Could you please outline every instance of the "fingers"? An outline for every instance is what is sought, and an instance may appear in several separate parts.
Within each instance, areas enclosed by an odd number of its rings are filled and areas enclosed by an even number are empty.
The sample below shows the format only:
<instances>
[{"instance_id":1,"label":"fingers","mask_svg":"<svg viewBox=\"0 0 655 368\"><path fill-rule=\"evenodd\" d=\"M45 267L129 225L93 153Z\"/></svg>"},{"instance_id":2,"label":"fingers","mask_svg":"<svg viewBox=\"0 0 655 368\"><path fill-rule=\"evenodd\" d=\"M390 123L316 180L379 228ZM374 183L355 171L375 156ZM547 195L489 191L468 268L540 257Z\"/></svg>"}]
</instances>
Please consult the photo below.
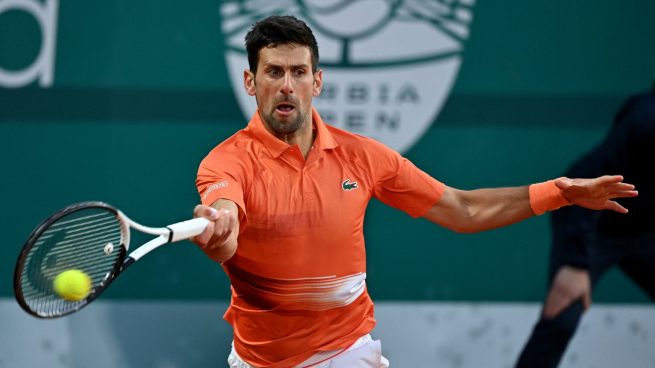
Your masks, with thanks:
<instances>
[{"instance_id":1,"label":"fingers","mask_svg":"<svg viewBox=\"0 0 655 368\"><path fill-rule=\"evenodd\" d=\"M620 182L616 183L614 182L604 184L603 188L606 192L608 197L613 198L617 198L634 197L638 195L638 193L635 189L634 185L627 183Z\"/></svg>"},{"instance_id":2,"label":"fingers","mask_svg":"<svg viewBox=\"0 0 655 368\"><path fill-rule=\"evenodd\" d=\"M210 241L213 235L214 229L214 223L210 221L207 226L204 232L192 238L191 241L203 248L207 246L207 245Z\"/></svg>"},{"instance_id":3,"label":"fingers","mask_svg":"<svg viewBox=\"0 0 655 368\"><path fill-rule=\"evenodd\" d=\"M212 207L203 205L197 205L194 209L193 213L194 217L203 217L211 220L203 233L193 238L192 241L200 246L204 248L213 249L219 248L224 245L232 233L237 221L236 214L229 210L225 209L220 209L218 210Z\"/></svg>"},{"instance_id":4,"label":"fingers","mask_svg":"<svg viewBox=\"0 0 655 368\"><path fill-rule=\"evenodd\" d=\"M621 175L605 175L598 178L597 179L598 183L603 184L619 183L623 181L624 177Z\"/></svg>"},{"instance_id":5,"label":"fingers","mask_svg":"<svg viewBox=\"0 0 655 368\"><path fill-rule=\"evenodd\" d=\"M605 205L605 209L612 210L616 212L624 214L628 213L628 209L624 207L617 202L608 200Z\"/></svg>"},{"instance_id":6,"label":"fingers","mask_svg":"<svg viewBox=\"0 0 655 368\"><path fill-rule=\"evenodd\" d=\"M609 184L608 187L613 191L617 192L621 192L634 191L635 187L634 185L628 183L618 182L620 183Z\"/></svg>"},{"instance_id":7,"label":"fingers","mask_svg":"<svg viewBox=\"0 0 655 368\"><path fill-rule=\"evenodd\" d=\"M628 213L628 209L623 206L615 201L610 200L616 198L625 198L634 197L638 196L638 191L634 190L635 186L631 184L627 183L623 183L622 181L617 182L610 180L611 179L615 180L619 178L622 180L624 178L619 175L615 176L609 176L607 180L605 185L607 192L606 196L608 200L605 204L605 209L612 210L624 214ZM607 178L603 177L599 179Z\"/></svg>"},{"instance_id":8,"label":"fingers","mask_svg":"<svg viewBox=\"0 0 655 368\"><path fill-rule=\"evenodd\" d=\"M215 220L218 216L218 211L212 207L199 204L199 205L195 206L193 213L193 217L195 218L199 217L203 217L210 220Z\"/></svg>"},{"instance_id":9,"label":"fingers","mask_svg":"<svg viewBox=\"0 0 655 368\"><path fill-rule=\"evenodd\" d=\"M597 183L601 189L602 188L611 198L624 197L633 197L639 195L633 184L625 183L623 181L623 176L619 175L615 175L613 176L604 176L597 179Z\"/></svg>"},{"instance_id":10,"label":"fingers","mask_svg":"<svg viewBox=\"0 0 655 368\"><path fill-rule=\"evenodd\" d=\"M626 191L614 192L612 198L625 198L634 197L638 196L638 191L634 190L630 190Z\"/></svg>"},{"instance_id":11,"label":"fingers","mask_svg":"<svg viewBox=\"0 0 655 368\"><path fill-rule=\"evenodd\" d=\"M572 179L564 177L556 179L555 183L562 192L562 195L573 204L586 208L597 210L601 210L605 209L624 214L629 211L613 199L634 197L638 196L638 191L635 190L635 186L631 184L623 182L624 177L621 175L606 175L592 179Z\"/></svg>"},{"instance_id":12,"label":"fingers","mask_svg":"<svg viewBox=\"0 0 655 368\"><path fill-rule=\"evenodd\" d=\"M232 212L226 209L222 209L217 211L217 215L214 223L214 227L212 239L212 244L210 244L210 248L222 245L227 239L231 234L234 228L236 221L236 216L234 216Z\"/></svg>"}]
</instances>

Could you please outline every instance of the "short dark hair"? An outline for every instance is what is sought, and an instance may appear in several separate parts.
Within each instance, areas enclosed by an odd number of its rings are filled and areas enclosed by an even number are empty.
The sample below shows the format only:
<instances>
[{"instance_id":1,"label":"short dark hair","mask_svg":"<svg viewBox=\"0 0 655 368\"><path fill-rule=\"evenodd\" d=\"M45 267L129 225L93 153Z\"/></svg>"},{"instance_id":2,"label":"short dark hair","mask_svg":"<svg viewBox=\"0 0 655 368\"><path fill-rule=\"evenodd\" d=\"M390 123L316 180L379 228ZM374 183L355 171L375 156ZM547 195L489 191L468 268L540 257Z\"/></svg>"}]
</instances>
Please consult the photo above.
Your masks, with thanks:
<instances>
[{"instance_id":1,"label":"short dark hair","mask_svg":"<svg viewBox=\"0 0 655 368\"><path fill-rule=\"evenodd\" d=\"M248 56L249 67L252 72L256 73L259 57L259 51L266 47L274 47L285 44L297 44L308 47L311 53L312 72L317 71L319 57L318 46L312 31L306 23L292 16L271 16L255 23L245 37L245 43Z\"/></svg>"}]
</instances>

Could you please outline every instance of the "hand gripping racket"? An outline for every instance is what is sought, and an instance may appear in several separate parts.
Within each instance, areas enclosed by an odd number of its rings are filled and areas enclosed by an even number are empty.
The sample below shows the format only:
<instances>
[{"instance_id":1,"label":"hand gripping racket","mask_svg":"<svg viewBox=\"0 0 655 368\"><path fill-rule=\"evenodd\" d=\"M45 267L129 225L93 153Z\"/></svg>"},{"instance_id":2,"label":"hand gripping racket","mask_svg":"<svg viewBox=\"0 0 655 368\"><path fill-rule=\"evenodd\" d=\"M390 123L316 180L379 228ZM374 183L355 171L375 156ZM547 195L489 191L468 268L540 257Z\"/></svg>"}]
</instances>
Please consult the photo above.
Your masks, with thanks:
<instances>
[{"instance_id":1,"label":"hand gripping racket","mask_svg":"<svg viewBox=\"0 0 655 368\"><path fill-rule=\"evenodd\" d=\"M76 312L99 296L119 274L146 254L165 244L190 238L202 233L209 221L201 217L158 228L147 227L134 222L117 209L103 202L81 202L59 210L44 221L31 233L19 256L14 273L14 290L17 301L26 312L40 318L55 318ZM53 291L53 280L58 274L69 269L77 269L86 273L91 279L91 290L87 297L78 301L68 301L61 298ZM145 243L127 255L130 241L130 227L148 234L157 235L157 237Z\"/></svg>"}]
</instances>

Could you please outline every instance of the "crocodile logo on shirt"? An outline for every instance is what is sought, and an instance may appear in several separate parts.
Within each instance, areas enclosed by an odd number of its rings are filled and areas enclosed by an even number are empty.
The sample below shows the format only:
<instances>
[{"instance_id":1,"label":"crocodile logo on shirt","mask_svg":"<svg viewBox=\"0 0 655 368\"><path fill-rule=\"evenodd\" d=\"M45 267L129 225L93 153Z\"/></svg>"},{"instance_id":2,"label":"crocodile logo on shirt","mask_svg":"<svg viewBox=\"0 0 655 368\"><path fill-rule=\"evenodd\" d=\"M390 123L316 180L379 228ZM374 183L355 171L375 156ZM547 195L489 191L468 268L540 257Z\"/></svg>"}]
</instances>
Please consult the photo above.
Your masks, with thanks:
<instances>
[{"instance_id":1,"label":"crocodile logo on shirt","mask_svg":"<svg viewBox=\"0 0 655 368\"><path fill-rule=\"evenodd\" d=\"M347 179L343 181L342 185L342 189L346 191L348 191L353 190L358 188L358 186L357 182L350 182L350 179Z\"/></svg>"}]
</instances>

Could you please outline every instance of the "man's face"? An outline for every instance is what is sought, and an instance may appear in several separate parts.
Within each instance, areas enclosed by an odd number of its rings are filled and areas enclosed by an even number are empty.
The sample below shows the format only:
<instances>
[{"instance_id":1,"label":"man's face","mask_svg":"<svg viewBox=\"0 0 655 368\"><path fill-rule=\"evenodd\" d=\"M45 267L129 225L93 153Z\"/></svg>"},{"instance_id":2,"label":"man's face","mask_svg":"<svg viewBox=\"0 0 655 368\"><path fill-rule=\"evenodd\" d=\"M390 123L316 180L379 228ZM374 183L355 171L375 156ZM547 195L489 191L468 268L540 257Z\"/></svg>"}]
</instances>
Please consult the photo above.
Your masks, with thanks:
<instances>
[{"instance_id":1,"label":"man's face","mask_svg":"<svg viewBox=\"0 0 655 368\"><path fill-rule=\"evenodd\" d=\"M295 44L284 44L274 47L267 47L260 50L257 71L255 75L250 71L244 71L244 84L248 94L256 97L257 103L261 117L275 135L286 135L294 133L303 127L311 129L311 124L304 124L311 121L311 109L313 97L318 95L322 86L322 71L312 73L311 53L308 47Z\"/></svg>"}]
</instances>

